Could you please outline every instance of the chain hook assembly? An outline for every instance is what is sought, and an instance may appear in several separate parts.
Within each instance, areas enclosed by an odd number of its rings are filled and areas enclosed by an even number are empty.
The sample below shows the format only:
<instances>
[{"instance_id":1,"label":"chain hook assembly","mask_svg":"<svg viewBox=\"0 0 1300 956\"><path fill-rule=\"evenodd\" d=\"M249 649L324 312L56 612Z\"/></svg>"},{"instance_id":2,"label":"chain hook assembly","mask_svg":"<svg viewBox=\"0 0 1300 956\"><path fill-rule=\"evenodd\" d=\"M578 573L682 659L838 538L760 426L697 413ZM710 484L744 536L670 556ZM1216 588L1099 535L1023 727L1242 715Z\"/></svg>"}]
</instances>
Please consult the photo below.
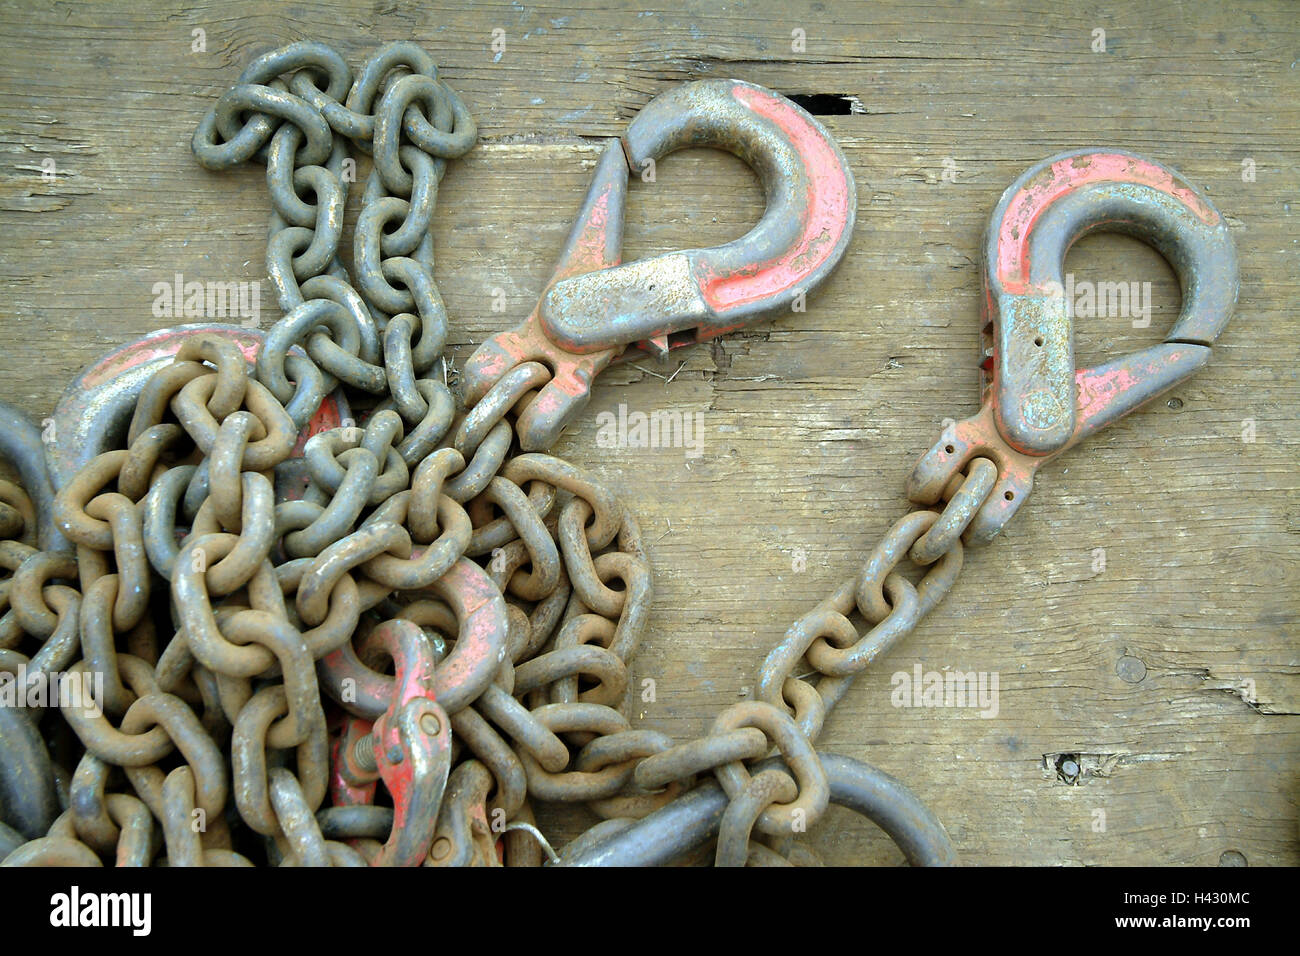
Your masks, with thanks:
<instances>
[{"instance_id":1,"label":"chain hook assembly","mask_svg":"<svg viewBox=\"0 0 1300 956\"><path fill-rule=\"evenodd\" d=\"M421 866L429 852L451 763L450 722L443 708L436 702L434 687L435 661L432 648L419 626L409 621L391 620L377 626L364 641L363 652L392 657L396 670L393 696L387 708L373 723L363 718L349 718L332 748L332 784L335 806L364 805L374 802L377 781L381 779L392 797L394 808L391 836L372 863L377 866Z\"/></svg>"},{"instance_id":2,"label":"chain hook assembly","mask_svg":"<svg viewBox=\"0 0 1300 956\"><path fill-rule=\"evenodd\" d=\"M1225 220L1202 193L1169 168L1125 152L1088 150L1063 153L1034 166L1005 191L992 216L984 244L984 285L981 375L984 405L975 416L949 426L916 466L906 486L909 499L920 504L936 504L951 480L978 456L991 459L999 468L993 491L968 526L963 539L970 546L986 543L999 533L1028 497L1036 470L1062 452L1178 384L1208 362L1213 342L1230 320L1238 296L1237 255ZM1148 242L1167 258L1180 280L1183 296L1181 315L1162 343L1093 368L1076 369L1072 343L1073 321L1062 280L1065 256L1074 241L1094 231L1120 232Z\"/></svg>"},{"instance_id":3,"label":"chain hook assembly","mask_svg":"<svg viewBox=\"0 0 1300 956\"><path fill-rule=\"evenodd\" d=\"M467 361L464 378L466 403L477 403L503 376L524 362L541 362L552 376L519 419L518 436L525 452L548 449L586 403L595 376L613 361L646 352L658 355L727 333L784 308L819 285L835 269L847 249L856 217L856 187L845 157L823 127L794 102L759 87L732 79L685 84L652 100L630 124L623 138L608 143L553 275L533 313L520 326L487 339ZM629 175L677 149L708 146L733 152L753 168L763 184L767 207L758 224L747 235L719 247L674 252L623 265L621 247Z\"/></svg>"}]
</instances>

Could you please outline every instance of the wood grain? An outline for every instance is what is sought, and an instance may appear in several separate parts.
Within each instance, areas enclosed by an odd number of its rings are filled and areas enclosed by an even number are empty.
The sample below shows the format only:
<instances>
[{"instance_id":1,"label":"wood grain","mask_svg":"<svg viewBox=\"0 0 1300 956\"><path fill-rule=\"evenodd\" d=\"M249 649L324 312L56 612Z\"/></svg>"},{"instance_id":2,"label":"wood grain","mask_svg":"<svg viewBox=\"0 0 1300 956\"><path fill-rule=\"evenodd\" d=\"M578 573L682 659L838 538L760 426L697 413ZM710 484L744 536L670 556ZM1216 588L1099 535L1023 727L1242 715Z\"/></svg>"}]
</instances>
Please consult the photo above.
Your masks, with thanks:
<instances>
[{"instance_id":1,"label":"wood grain","mask_svg":"<svg viewBox=\"0 0 1300 956\"><path fill-rule=\"evenodd\" d=\"M479 119L483 143L444 180L435 230L437 269L459 362L487 335L527 315L545 281L602 144L654 95L683 80L732 75L790 93L844 93L858 112L823 118L851 161L858 188L859 228L848 258L807 308L642 369L623 367L603 375L588 414L556 450L611 482L638 514L657 570L654 614L634 674L656 683L638 723L687 740L752 685L757 664L787 626L859 565L869 547L904 510L903 479L947 419L976 411L980 234L1001 191L1027 166L1063 149L1113 144L1174 166L1211 196L1231 224L1241 263L1241 303L1208 368L1155 404L1044 469L1031 502L995 544L969 555L961 583L906 644L860 680L830 720L821 744L899 775L940 815L968 864L1214 864L1234 849L1254 865L1299 864L1300 651L1297 647L1298 391L1294 305L1300 298L1300 266L1294 222L1300 137L1299 25L1289 3L1240 2L1222 8L1183 4L1020 4L685 3L672 14L609 3L517 4L166 2L145 5L78 2L0 6L0 289L3 396L43 416L73 373L107 348L170 322L153 316L151 286L176 274L208 281L262 280L267 199L260 169L213 175L195 165L187 147L196 119L252 56L295 38L327 41L355 65L384 40L414 39L430 51ZM763 200L754 176L729 155L690 151L661 161L656 184L635 184L627 224L627 258L736 238L760 217ZM1178 284L1160 256L1135 241L1103 236L1079 243L1066 265L1079 278L1152 282L1151 328L1115 317L1079 321L1076 348L1083 363L1158 341L1179 310ZM998 674L999 712L892 706L891 675L918 665ZM701 413L702 450L599 448L594 415L619 408ZM835 810L810 838L830 862L896 863L902 857L872 826ZM1083 781L1069 787L1044 755L1083 754ZM542 820L561 842L591 820L582 810ZM207 52L191 53L192 29L206 31ZM492 53L492 29L505 30L505 52ZM1106 52L1091 52L1096 28L1106 31ZM806 31L806 50L791 50L792 30ZM43 160L55 160L55 182L42 181Z\"/></svg>"}]
</instances>

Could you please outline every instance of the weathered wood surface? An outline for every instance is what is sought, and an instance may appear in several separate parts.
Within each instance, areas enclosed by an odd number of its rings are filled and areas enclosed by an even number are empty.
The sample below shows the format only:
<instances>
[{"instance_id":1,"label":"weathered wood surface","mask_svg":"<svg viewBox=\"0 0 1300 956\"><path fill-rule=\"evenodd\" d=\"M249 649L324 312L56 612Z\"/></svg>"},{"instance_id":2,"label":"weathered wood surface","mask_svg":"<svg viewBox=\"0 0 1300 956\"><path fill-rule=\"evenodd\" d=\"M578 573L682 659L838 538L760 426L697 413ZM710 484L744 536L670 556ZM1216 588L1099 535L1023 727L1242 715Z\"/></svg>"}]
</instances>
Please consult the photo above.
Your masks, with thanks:
<instances>
[{"instance_id":1,"label":"weathered wood surface","mask_svg":"<svg viewBox=\"0 0 1300 956\"><path fill-rule=\"evenodd\" d=\"M174 276L213 281L261 280L267 201L260 169L213 176L194 164L187 145L198 116L253 55L296 38L327 41L356 65L380 42L412 38L426 47L478 117L483 143L444 180L436 229L437 275L452 318L456 356L529 311L547 276L601 146L653 95L682 80L733 75L789 93L851 94L859 112L823 119L846 151L858 183L859 230L844 265L807 309L682 354L663 369L672 382L630 367L603 375L588 415L556 450L608 478L641 517L657 572L653 620L634 670L657 687L639 722L686 740L752 685L757 664L788 625L858 566L866 550L906 508L901 489L912 462L937 436L941 420L975 411L979 234L1001 191L1027 166L1062 148L1115 144L1173 165L1210 195L1232 224L1241 262L1241 303L1208 368L1157 403L1044 469L1032 500L1000 540L969 558L955 592L897 652L861 678L829 722L822 745L872 762L907 781L946 823L967 863L1216 864L1235 851L1252 864L1297 864L1300 651L1297 647L1297 334L1300 267L1294 223L1300 126L1299 24L1290 3L1071 5L976 4L690 3L670 14L602 2L427 4L233 2L4 4L0 9L0 322L3 395L43 416L74 372L108 347L173 322L153 316L151 286ZM762 211L757 180L732 157L704 151L661 161L656 185L635 184L626 235L628 258L740 236ZM1153 282L1151 328L1115 317L1079 321L1081 363L1158 341L1178 310L1177 283L1161 258L1135 241L1104 236L1079 243L1066 264L1079 279ZM891 706L891 675L915 667L997 673L999 712ZM619 408L702 413L702 451L598 447L594 413ZM901 855L872 827L835 810L811 837L831 862L896 863ZM1061 782L1043 755L1082 752L1086 774L1078 787ZM564 814L545 820L562 839L589 819ZM207 52L191 52L193 29L206 30ZM792 52L792 30L806 30L806 51ZM492 29L505 30L505 52L492 52ZM43 160L55 160L55 183L42 182Z\"/></svg>"}]
</instances>

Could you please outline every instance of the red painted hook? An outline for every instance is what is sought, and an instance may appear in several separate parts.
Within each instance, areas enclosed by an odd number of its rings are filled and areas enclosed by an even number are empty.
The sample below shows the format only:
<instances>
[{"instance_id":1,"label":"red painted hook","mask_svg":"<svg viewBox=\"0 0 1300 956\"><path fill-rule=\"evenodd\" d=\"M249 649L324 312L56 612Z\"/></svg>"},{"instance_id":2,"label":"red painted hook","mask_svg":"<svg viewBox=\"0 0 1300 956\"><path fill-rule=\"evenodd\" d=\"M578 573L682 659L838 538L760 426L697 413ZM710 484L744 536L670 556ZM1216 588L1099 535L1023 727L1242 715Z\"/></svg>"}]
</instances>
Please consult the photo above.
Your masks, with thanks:
<instances>
[{"instance_id":1,"label":"red painted hook","mask_svg":"<svg viewBox=\"0 0 1300 956\"><path fill-rule=\"evenodd\" d=\"M1180 382L1207 363L1213 342L1231 318L1238 294L1237 258L1227 224L1206 197L1172 170L1134 155L1113 150L1061 153L1028 170L1002 196L986 233L983 347L984 407L976 416L950 426L916 466L907 486L910 499L923 504L937 503L948 481L975 456L992 458L999 466L998 482L963 536L968 544L984 543L996 535L1029 495L1037 467ZM1092 231L1123 232L1148 242L1165 256L1178 274L1184 298L1181 314L1163 343L1090 369L1075 369L1072 342L1072 318L1062 282L1065 255L1073 242Z\"/></svg>"},{"instance_id":2,"label":"red painted hook","mask_svg":"<svg viewBox=\"0 0 1300 956\"><path fill-rule=\"evenodd\" d=\"M361 718L349 718L332 752L332 793L335 805L343 806L374 803L376 781L382 779L394 802L394 820L390 837L373 864L377 866L420 866L429 851L450 767L450 724L444 709L434 700L434 658L432 648L421 629L411 621L393 620L377 626L367 638L365 650L380 651L394 659L396 672L394 694L388 707L373 724Z\"/></svg>"},{"instance_id":3,"label":"red painted hook","mask_svg":"<svg viewBox=\"0 0 1300 956\"><path fill-rule=\"evenodd\" d=\"M521 326L485 341L465 365L466 403L477 403L500 378L522 362L538 361L550 368L552 379L519 417L518 432L524 451L547 449L588 398L592 382L600 370L635 346L659 353L721 335L784 308L820 284L838 264L848 247L856 215L856 188L845 157L821 125L792 101L752 84L723 79L682 85L652 100L631 123L621 142L613 140L605 151L554 274L537 307ZM643 173L653 161L679 148L709 146L734 152L755 170L763 184L768 206L760 222L746 236L718 247L675 252L620 265L624 214L629 173Z\"/></svg>"}]
</instances>

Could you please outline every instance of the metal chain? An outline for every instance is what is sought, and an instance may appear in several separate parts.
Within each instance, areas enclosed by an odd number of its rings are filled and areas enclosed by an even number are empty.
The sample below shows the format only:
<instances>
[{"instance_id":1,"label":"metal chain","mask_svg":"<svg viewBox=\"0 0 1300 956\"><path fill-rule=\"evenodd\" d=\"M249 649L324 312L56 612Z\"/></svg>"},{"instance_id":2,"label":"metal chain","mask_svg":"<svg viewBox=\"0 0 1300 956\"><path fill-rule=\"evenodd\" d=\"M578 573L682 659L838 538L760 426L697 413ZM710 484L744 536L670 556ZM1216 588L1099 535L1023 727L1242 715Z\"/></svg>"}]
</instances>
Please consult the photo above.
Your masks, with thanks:
<instances>
[{"instance_id":1,"label":"metal chain","mask_svg":"<svg viewBox=\"0 0 1300 956\"><path fill-rule=\"evenodd\" d=\"M732 801L722 821L716 856L716 865L761 865L770 851L765 843L749 843L754 828L769 841L785 840L817 822L829 804L829 783L813 749L831 709L843 698L856 676L902 641L951 589L963 565L962 534L992 490L998 471L991 460L977 457L943 490L944 510L916 509L895 523L871 552L858 575L841 583L830 596L794 623L760 666L752 700L735 704L720 713L706 735L641 761L633 778L637 786L649 790L702 773L713 772ZM744 764L763 759L775 748L794 774L770 769L752 777ZM905 559L928 570L915 586L897 568ZM863 630L850 619L855 610L867 625Z\"/></svg>"},{"instance_id":2,"label":"metal chain","mask_svg":"<svg viewBox=\"0 0 1300 956\"><path fill-rule=\"evenodd\" d=\"M515 454L515 423L551 376L543 364L523 363L460 412L445 381L446 312L434 281L430 224L446 161L466 153L477 137L473 119L418 46L403 42L382 48L354 79L342 58L322 44L297 43L255 59L198 125L192 151L209 170L264 161L272 209L266 264L284 313L252 357L220 334L195 335L145 383L122 447L94 457L58 491L53 514L76 555L35 549L36 508L19 487L0 483L0 609L0 672L66 673L103 680L97 699L53 705L84 750L70 775L49 758L32 722L6 736L28 748L39 781L22 834L0 828L4 865L40 863L215 865L483 864L528 865L541 863L532 803L583 802L607 821L574 842L576 848L674 801L699 775L714 773L730 796L717 863L816 863L788 838L827 807L827 776L812 744L854 675L912 630L950 588L962 563L961 533L993 483L989 461L974 461L942 512L917 510L892 528L860 573L793 626L762 666L754 699L724 710L705 738L685 744L630 725L630 668L653 602L651 571L635 518L583 470L545 453ZM347 144L372 157L353 240L354 285L338 254L353 159ZM916 588L894 569L905 556L931 569ZM790 770L747 771L775 747ZM393 794L394 807L375 804L379 781ZM863 636L849 619L856 606L870 628ZM795 675L805 660L819 681Z\"/></svg>"}]
</instances>

